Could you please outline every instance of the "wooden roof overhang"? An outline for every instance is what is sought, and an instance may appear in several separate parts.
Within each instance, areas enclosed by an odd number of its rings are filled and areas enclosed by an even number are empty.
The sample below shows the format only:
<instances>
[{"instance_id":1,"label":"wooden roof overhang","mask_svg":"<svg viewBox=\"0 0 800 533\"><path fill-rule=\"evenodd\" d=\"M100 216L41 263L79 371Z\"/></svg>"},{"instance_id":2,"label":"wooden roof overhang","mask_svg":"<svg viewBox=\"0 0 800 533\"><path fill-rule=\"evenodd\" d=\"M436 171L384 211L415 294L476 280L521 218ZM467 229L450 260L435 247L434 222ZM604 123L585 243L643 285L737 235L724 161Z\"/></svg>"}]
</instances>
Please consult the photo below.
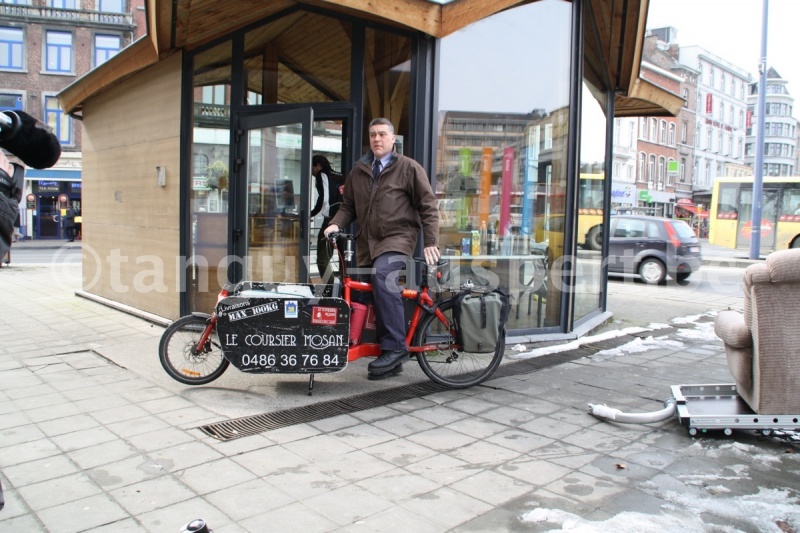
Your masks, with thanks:
<instances>
[{"instance_id":1,"label":"wooden roof overhang","mask_svg":"<svg viewBox=\"0 0 800 533\"><path fill-rule=\"evenodd\" d=\"M221 1L217 0L146 0L148 33L107 62L77 80L57 94L62 107L68 114L79 115L85 100L116 85L138 72L178 51L194 49L263 18L297 6L312 6L406 29L416 30L435 37L441 38L484 18L526 2L517 0L454 0L448 3L440 3L428 0L394 0L390 2L375 2L371 0L257 0ZM683 99L640 78L639 74L649 0L588 0L596 22L599 38L586 43L587 61L586 75L609 79L615 94L616 116L676 115L683 104Z\"/></svg>"}]
</instances>

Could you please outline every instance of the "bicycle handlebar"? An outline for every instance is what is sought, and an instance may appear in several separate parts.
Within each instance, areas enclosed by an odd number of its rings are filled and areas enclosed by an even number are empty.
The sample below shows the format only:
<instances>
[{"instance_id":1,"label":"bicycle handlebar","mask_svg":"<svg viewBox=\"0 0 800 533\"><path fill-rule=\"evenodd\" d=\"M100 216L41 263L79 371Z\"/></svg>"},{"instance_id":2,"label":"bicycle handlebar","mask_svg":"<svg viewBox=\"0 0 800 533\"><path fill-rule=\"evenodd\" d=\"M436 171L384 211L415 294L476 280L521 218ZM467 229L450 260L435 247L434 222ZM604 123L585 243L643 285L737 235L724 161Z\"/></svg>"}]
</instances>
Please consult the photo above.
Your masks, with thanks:
<instances>
[{"instance_id":1,"label":"bicycle handlebar","mask_svg":"<svg viewBox=\"0 0 800 533\"><path fill-rule=\"evenodd\" d=\"M326 234L326 239L330 242L335 245L337 240L337 239L341 238L349 240L355 240L357 236L339 231L334 231Z\"/></svg>"}]
</instances>

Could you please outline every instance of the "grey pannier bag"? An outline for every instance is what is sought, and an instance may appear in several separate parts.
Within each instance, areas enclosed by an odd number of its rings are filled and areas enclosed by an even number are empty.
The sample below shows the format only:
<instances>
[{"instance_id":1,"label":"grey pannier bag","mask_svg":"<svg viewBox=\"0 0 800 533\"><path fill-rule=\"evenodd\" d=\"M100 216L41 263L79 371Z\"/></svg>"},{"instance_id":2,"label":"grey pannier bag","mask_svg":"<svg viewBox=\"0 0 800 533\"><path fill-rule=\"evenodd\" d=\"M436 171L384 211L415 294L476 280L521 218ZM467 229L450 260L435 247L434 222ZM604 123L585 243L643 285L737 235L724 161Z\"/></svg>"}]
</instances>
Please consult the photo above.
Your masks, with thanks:
<instances>
[{"instance_id":1,"label":"grey pannier bag","mask_svg":"<svg viewBox=\"0 0 800 533\"><path fill-rule=\"evenodd\" d=\"M490 353L495 351L499 343L504 342L505 324L508 318L509 310L509 302L508 295L500 289L487 293L462 292L455 297L453 316L456 323L457 337L457 343L462 346L463 351L481 353Z\"/></svg>"}]
</instances>

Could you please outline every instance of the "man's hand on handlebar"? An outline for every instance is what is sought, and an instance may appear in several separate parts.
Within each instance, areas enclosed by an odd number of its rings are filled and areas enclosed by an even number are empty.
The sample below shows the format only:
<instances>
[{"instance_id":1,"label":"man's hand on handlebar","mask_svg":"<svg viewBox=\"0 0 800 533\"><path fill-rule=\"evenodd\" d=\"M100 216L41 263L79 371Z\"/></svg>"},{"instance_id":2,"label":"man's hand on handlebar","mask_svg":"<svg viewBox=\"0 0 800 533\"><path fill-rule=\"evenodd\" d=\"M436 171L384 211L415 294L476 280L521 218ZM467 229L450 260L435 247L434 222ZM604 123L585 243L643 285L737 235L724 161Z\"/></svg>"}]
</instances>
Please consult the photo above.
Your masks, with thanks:
<instances>
[{"instance_id":1,"label":"man's hand on handlebar","mask_svg":"<svg viewBox=\"0 0 800 533\"><path fill-rule=\"evenodd\" d=\"M337 224L332 224L330 225L324 229L324 234L327 238L328 237L330 233L337 233L341 230L340 229Z\"/></svg>"},{"instance_id":2,"label":"man's hand on handlebar","mask_svg":"<svg viewBox=\"0 0 800 533\"><path fill-rule=\"evenodd\" d=\"M437 246L429 246L424 248L423 254L427 264L433 266L431 265L436 265L441 256L439 250Z\"/></svg>"}]
</instances>

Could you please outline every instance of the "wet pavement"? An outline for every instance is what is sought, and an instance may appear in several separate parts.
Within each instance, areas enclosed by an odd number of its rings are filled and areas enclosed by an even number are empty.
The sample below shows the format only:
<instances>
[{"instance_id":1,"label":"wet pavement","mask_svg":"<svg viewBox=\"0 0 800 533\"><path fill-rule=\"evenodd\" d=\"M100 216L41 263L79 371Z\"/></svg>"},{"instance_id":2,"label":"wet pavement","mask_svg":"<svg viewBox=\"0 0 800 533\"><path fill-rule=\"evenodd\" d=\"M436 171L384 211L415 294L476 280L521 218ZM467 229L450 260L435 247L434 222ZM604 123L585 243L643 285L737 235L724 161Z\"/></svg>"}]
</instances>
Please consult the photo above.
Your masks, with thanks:
<instances>
[{"instance_id":1,"label":"wet pavement","mask_svg":"<svg viewBox=\"0 0 800 533\"><path fill-rule=\"evenodd\" d=\"M160 368L155 349L163 327L74 295L80 284L80 267L16 266L0 271L4 332L0 350L0 473L7 505L0 513L0 532L176 531L193 518L204 518L216 533L265 531L610 531L800 531L800 445L784 439L737 431L729 438L716 431L692 437L676 418L645 425L626 425L600 420L588 414L588 403L604 403L630 413L661 410L673 384L730 383L722 342L713 335L714 315L723 308L741 309L742 298L633 283L609 283L609 309L615 317L587 337L560 346L508 345L508 366L527 361L532 364L467 390L436 392L326 417L227 441L214 439L197 428L254 413L271 413L279 402L283 409L329 400L332 389L366 392L397 385L391 381L367 382L365 370L354 364L307 399L303 382L274 377L243 376L233 368L212 385L192 388L171 381ZM651 314L631 312L632 301L653 302ZM706 261L734 262L745 258L707 253ZM411 363L403 384L424 380Z\"/></svg>"}]
</instances>

